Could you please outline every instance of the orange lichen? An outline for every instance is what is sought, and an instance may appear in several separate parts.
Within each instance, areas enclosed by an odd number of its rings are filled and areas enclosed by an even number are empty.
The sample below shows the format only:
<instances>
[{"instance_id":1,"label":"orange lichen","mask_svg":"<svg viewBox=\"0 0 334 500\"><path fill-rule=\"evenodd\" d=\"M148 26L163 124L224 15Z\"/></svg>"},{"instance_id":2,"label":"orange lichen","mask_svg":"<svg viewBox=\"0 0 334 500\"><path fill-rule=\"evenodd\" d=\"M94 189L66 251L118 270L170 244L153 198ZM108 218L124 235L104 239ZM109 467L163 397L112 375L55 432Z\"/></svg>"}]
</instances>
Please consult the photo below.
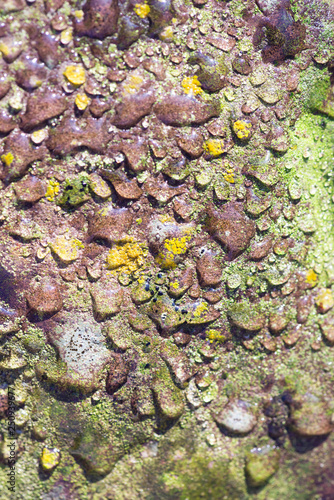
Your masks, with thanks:
<instances>
[{"instance_id":1,"label":"orange lichen","mask_svg":"<svg viewBox=\"0 0 334 500\"><path fill-rule=\"evenodd\" d=\"M183 79L181 84L185 93L189 95L196 95L202 93L203 91L201 87L201 83L199 81L197 76L196 75L191 77L186 77Z\"/></svg>"},{"instance_id":2,"label":"orange lichen","mask_svg":"<svg viewBox=\"0 0 334 500\"><path fill-rule=\"evenodd\" d=\"M170 26L168 26L164 28L159 35L160 40L167 42L173 40L173 34L174 36L173 28Z\"/></svg>"},{"instance_id":3,"label":"orange lichen","mask_svg":"<svg viewBox=\"0 0 334 500\"><path fill-rule=\"evenodd\" d=\"M235 183L235 177L234 179L235 174L234 169L229 163L226 163L224 166L223 176L225 181L230 183L233 184Z\"/></svg>"},{"instance_id":4,"label":"orange lichen","mask_svg":"<svg viewBox=\"0 0 334 500\"><path fill-rule=\"evenodd\" d=\"M188 248L187 244L191 237L190 235L186 235L178 238L172 238L164 240L164 247L162 251L158 255L156 259L157 264L166 269L172 269L176 267L175 257L186 253Z\"/></svg>"},{"instance_id":5,"label":"orange lichen","mask_svg":"<svg viewBox=\"0 0 334 500\"><path fill-rule=\"evenodd\" d=\"M200 317L208 311L208 304L205 302L203 302L199 304L194 311L193 314L194 317Z\"/></svg>"},{"instance_id":6,"label":"orange lichen","mask_svg":"<svg viewBox=\"0 0 334 500\"><path fill-rule=\"evenodd\" d=\"M49 244L52 250L62 262L67 264L74 261L78 259L79 255L79 249L83 249L84 247L83 243L79 240L75 238L67 238L63 235L59 235L61 236L56 237L54 241Z\"/></svg>"},{"instance_id":7,"label":"orange lichen","mask_svg":"<svg viewBox=\"0 0 334 500\"><path fill-rule=\"evenodd\" d=\"M84 14L83 10L77 10L75 11L74 12L74 17L78 20L80 21L83 20L84 16Z\"/></svg>"},{"instance_id":8,"label":"orange lichen","mask_svg":"<svg viewBox=\"0 0 334 500\"><path fill-rule=\"evenodd\" d=\"M2 42L0 42L0 51L3 55L3 56L7 57L9 55L10 51L9 47L4 43Z\"/></svg>"},{"instance_id":9,"label":"orange lichen","mask_svg":"<svg viewBox=\"0 0 334 500\"><path fill-rule=\"evenodd\" d=\"M73 28L69 27L61 32L60 36L60 40L63 45L67 45L72 41L73 37Z\"/></svg>"},{"instance_id":10,"label":"orange lichen","mask_svg":"<svg viewBox=\"0 0 334 500\"><path fill-rule=\"evenodd\" d=\"M44 471L51 471L59 464L60 460L60 452L57 448L52 449L45 447L44 447L42 451L42 454L40 458L41 465Z\"/></svg>"}]
</instances>

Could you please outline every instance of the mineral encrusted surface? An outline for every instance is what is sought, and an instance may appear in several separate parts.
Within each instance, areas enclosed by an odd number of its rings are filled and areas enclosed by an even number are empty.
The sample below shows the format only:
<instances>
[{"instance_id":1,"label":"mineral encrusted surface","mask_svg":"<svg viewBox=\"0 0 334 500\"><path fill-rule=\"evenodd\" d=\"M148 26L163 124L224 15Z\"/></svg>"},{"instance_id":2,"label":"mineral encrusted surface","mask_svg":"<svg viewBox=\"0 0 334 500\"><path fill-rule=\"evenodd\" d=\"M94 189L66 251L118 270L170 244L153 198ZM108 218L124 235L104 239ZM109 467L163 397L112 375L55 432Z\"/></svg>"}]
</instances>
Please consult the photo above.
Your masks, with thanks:
<instances>
[{"instance_id":1,"label":"mineral encrusted surface","mask_svg":"<svg viewBox=\"0 0 334 500\"><path fill-rule=\"evenodd\" d=\"M334 227L334 5L333 0L0 0L0 499L183 500L259 499L328 500L334 498L333 471L334 441ZM9 491L7 481L15 439L15 491ZM14 412L15 431L7 426Z\"/></svg>"}]
</instances>

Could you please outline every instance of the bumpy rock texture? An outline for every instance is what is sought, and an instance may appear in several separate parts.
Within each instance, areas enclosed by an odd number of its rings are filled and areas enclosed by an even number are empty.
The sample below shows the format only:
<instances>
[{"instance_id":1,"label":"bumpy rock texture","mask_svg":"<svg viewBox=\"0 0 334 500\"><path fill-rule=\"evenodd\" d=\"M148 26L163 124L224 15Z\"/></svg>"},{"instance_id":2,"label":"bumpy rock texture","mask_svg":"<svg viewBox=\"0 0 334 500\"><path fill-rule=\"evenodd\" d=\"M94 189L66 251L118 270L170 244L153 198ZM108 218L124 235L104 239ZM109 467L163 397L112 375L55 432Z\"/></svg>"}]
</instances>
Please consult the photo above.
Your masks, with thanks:
<instances>
[{"instance_id":1,"label":"bumpy rock texture","mask_svg":"<svg viewBox=\"0 0 334 500\"><path fill-rule=\"evenodd\" d=\"M333 391L334 341L333 189L334 85L334 6L329 0L255 0L220 2L209 0L9 0L0 2L0 498L137 499L326 499L333 498L334 414ZM16 401L16 492L9 492L7 483L11 438L8 425L13 393Z\"/></svg>"}]
</instances>

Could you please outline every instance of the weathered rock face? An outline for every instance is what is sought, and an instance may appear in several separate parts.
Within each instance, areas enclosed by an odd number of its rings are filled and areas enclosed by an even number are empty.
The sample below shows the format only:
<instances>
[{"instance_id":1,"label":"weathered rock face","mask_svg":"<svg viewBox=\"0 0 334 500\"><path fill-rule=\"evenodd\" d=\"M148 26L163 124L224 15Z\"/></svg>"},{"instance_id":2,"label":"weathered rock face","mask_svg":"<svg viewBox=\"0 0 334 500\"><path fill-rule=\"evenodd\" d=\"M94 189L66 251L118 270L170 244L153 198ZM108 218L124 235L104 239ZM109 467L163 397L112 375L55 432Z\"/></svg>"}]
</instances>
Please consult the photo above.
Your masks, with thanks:
<instances>
[{"instance_id":1,"label":"weathered rock face","mask_svg":"<svg viewBox=\"0 0 334 500\"><path fill-rule=\"evenodd\" d=\"M129 210L125 209L114 209L111 204L102 210L98 210L89 221L88 233L91 238L105 240L110 244L118 241L124 238L130 228L133 218L133 216Z\"/></svg>"},{"instance_id":2,"label":"weathered rock face","mask_svg":"<svg viewBox=\"0 0 334 500\"><path fill-rule=\"evenodd\" d=\"M115 106L115 115L113 119L113 123L117 128L125 129L133 127L144 117L149 114L156 99L154 92L149 91L143 92L133 95L122 97L121 102Z\"/></svg>"},{"instance_id":3,"label":"weathered rock face","mask_svg":"<svg viewBox=\"0 0 334 500\"><path fill-rule=\"evenodd\" d=\"M159 120L167 125L180 126L184 126L194 124L198 125L207 122L210 118L219 116L220 106L218 102L214 101L210 103L204 103L187 96L167 96L161 103L157 103L154 107L154 111Z\"/></svg>"},{"instance_id":4,"label":"weathered rock face","mask_svg":"<svg viewBox=\"0 0 334 500\"><path fill-rule=\"evenodd\" d=\"M245 302L237 304L231 306L227 313L230 320L232 324L241 329L253 332L257 331L264 327L265 323L265 316L260 309L258 305Z\"/></svg>"},{"instance_id":5,"label":"weathered rock face","mask_svg":"<svg viewBox=\"0 0 334 500\"><path fill-rule=\"evenodd\" d=\"M200 284L205 287L209 286L214 287L220 284L222 277L222 273L221 268L217 259L212 253L207 252L197 261L196 266L199 277Z\"/></svg>"},{"instance_id":6,"label":"weathered rock face","mask_svg":"<svg viewBox=\"0 0 334 500\"><path fill-rule=\"evenodd\" d=\"M300 436L305 437L323 436L329 434L333 429L333 425L326 404L317 397L311 394L308 394L301 398L296 398L291 405L291 427L294 432Z\"/></svg>"},{"instance_id":7,"label":"weathered rock face","mask_svg":"<svg viewBox=\"0 0 334 500\"><path fill-rule=\"evenodd\" d=\"M107 145L108 135L104 118L99 119L99 120L89 117L85 123L71 118L64 118L61 125L52 133L46 143L46 144L50 151L57 155L64 155L77 150L82 147L86 147L92 151L102 153Z\"/></svg>"},{"instance_id":8,"label":"weathered rock face","mask_svg":"<svg viewBox=\"0 0 334 500\"><path fill-rule=\"evenodd\" d=\"M241 401L232 401L227 404L223 410L219 413L214 415L216 422L226 431L232 434L241 435L245 435L252 431L256 424L257 420L256 416L252 412L250 406L247 402L239 400Z\"/></svg>"},{"instance_id":9,"label":"weathered rock face","mask_svg":"<svg viewBox=\"0 0 334 500\"><path fill-rule=\"evenodd\" d=\"M61 310L63 305L63 300L59 285L55 281L48 278L44 278L39 282L32 283L29 290L26 295L29 308L40 317L51 315Z\"/></svg>"},{"instance_id":10,"label":"weathered rock face","mask_svg":"<svg viewBox=\"0 0 334 500\"><path fill-rule=\"evenodd\" d=\"M68 105L66 97L59 93L48 89L43 91L38 91L29 98L27 105L27 109L21 120L21 129L26 132L30 132L33 128L51 118L53 118L63 113L67 109Z\"/></svg>"},{"instance_id":11,"label":"weathered rock face","mask_svg":"<svg viewBox=\"0 0 334 500\"><path fill-rule=\"evenodd\" d=\"M265 485L269 480L277 471L279 467L279 462L280 456L279 451L274 449L267 445L264 449L260 449L257 453L252 453L248 455L245 467L245 473L247 481L250 487L257 488Z\"/></svg>"},{"instance_id":12,"label":"weathered rock face","mask_svg":"<svg viewBox=\"0 0 334 500\"><path fill-rule=\"evenodd\" d=\"M229 257L232 259L236 257L248 247L255 234L255 223L242 213L242 207L240 204L232 203L227 203L221 212L211 209L209 212L206 227L209 233L220 243L227 249Z\"/></svg>"},{"instance_id":13,"label":"weathered rock face","mask_svg":"<svg viewBox=\"0 0 334 500\"><path fill-rule=\"evenodd\" d=\"M106 382L106 389L108 394L112 394L117 391L120 387L126 383L127 377L129 371L129 367L126 362L121 355L115 354L112 358L109 366L109 370Z\"/></svg>"},{"instance_id":14,"label":"weathered rock face","mask_svg":"<svg viewBox=\"0 0 334 500\"><path fill-rule=\"evenodd\" d=\"M123 297L123 290L118 287L113 288L103 287L100 284L93 286L90 292L92 297L93 309L95 317L99 321L103 321L109 317L114 315L120 311L122 303Z\"/></svg>"},{"instance_id":15,"label":"weathered rock face","mask_svg":"<svg viewBox=\"0 0 334 500\"><path fill-rule=\"evenodd\" d=\"M14 496L28 498L138 498L240 499L331 498L332 459L334 332L334 255L332 174L334 125L334 18L333 1L237 0L218 2L199 0L0 0L0 418L9 419L13 388L19 476ZM0 484L4 484L10 454L8 429L2 425L0 440ZM132 455L113 466L126 453Z\"/></svg>"},{"instance_id":16,"label":"weathered rock face","mask_svg":"<svg viewBox=\"0 0 334 500\"><path fill-rule=\"evenodd\" d=\"M43 146L37 147L33 147L29 139L29 136L17 130L13 130L13 132L6 138L4 146L4 153L2 157L4 164L3 172L1 178L7 182L22 176L26 171L31 163L34 161L43 159L46 153L46 148Z\"/></svg>"},{"instance_id":17,"label":"weathered rock face","mask_svg":"<svg viewBox=\"0 0 334 500\"><path fill-rule=\"evenodd\" d=\"M15 184L14 188L18 201L25 203L34 203L41 199L46 193L46 186L44 182L38 178L34 176L29 175L25 177L20 181Z\"/></svg>"},{"instance_id":18,"label":"weathered rock face","mask_svg":"<svg viewBox=\"0 0 334 500\"><path fill-rule=\"evenodd\" d=\"M57 365L49 362L42 362L36 366L37 375L46 382L55 384L60 391L73 390L79 391L83 393L89 393L96 390L102 386L102 371L107 364L110 358L110 353L106 347L99 325L88 317L83 316L75 321L68 314L59 319L59 324L50 330L48 334L51 343L56 349L59 354L60 360Z\"/></svg>"},{"instance_id":19,"label":"weathered rock face","mask_svg":"<svg viewBox=\"0 0 334 500\"><path fill-rule=\"evenodd\" d=\"M1 109L0 114L0 133L5 134L9 133L10 132L15 128L16 124L16 123L13 119L8 113Z\"/></svg>"},{"instance_id":20,"label":"weathered rock face","mask_svg":"<svg viewBox=\"0 0 334 500\"><path fill-rule=\"evenodd\" d=\"M108 36L112 35L116 32L119 13L118 0L89 0L84 4L83 15L83 21L75 20L74 24L76 33L80 36L86 36L99 39L103 39Z\"/></svg>"}]
</instances>

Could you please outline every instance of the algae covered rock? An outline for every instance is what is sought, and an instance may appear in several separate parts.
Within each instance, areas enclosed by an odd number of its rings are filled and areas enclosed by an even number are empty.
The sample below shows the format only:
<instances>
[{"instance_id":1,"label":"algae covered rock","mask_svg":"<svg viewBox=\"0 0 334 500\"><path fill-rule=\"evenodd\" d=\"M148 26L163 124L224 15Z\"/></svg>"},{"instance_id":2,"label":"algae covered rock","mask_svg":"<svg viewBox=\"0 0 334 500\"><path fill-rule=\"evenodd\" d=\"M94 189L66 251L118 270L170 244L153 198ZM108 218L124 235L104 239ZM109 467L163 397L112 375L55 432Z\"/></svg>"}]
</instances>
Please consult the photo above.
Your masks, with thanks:
<instances>
[{"instance_id":1,"label":"algae covered rock","mask_svg":"<svg viewBox=\"0 0 334 500\"><path fill-rule=\"evenodd\" d=\"M152 385L152 390L158 409L161 420L160 425L164 426L165 425L164 421L178 419L182 414L184 410L184 397L181 390L174 385L169 374L167 367L162 367L155 375Z\"/></svg>"},{"instance_id":2,"label":"algae covered rock","mask_svg":"<svg viewBox=\"0 0 334 500\"><path fill-rule=\"evenodd\" d=\"M279 461L280 455L279 451L269 446L266 446L248 454L246 459L245 472L247 482L251 487L256 488L264 486L277 471L279 467Z\"/></svg>"},{"instance_id":3,"label":"algae covered rock","mask_svg":"<svg viewBox=\"0 0 334 500\"><path fill-rule=\"evenodd\" d=\"M232 324L240 329L252 332L256 332L265 326L265 316L261 309L259 305L257 305L245 302L241 302L241 303L233 305L228 311L228 316Z\"/></svg>"},{"instance_id":4,"label":"algae covered rock","mask_svg":"<svg viewBox=\"0 0 334 500\"><path fill-rule=\"evenodd\" d=\"M297 398L292 402L291 409L291 427L296 434L305 437L322 436L330 433L333 429L333 425L327 405L319 398L312 394L307 394L302 397Z\"/></svg>"}]
</instances>

